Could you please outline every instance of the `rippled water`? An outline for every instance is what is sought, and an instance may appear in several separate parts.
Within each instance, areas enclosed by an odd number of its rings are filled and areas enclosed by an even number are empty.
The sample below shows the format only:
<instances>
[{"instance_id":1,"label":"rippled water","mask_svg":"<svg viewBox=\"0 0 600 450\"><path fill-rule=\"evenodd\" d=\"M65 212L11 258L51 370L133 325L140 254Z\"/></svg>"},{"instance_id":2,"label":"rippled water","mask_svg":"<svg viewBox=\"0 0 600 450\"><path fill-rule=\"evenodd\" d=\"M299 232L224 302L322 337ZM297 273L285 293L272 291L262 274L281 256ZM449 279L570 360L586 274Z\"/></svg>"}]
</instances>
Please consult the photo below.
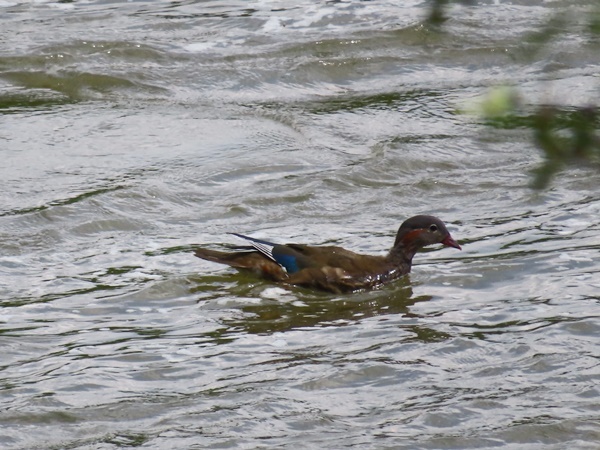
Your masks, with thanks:
<instances>
[{"instance_id":1,"label":"rippled water","mask_svg":"<svg viewBox=\"0 0 600 450\"><path fill-rule=\"evenodd\" d=\"M525 106L551 102L573 108L598 101L600 50L597 39L586 39L582 28L566 28L548 45L532 49L527 37L559 16L581 23L591 10L587 2L489 2L451 7L440 31L423 21L428 9L420 2L293 2L281 1L177 2L140 1L0 2L0 152L0 343L3 355L0 370L0 447L5 448L348 448L596 448L600 441L599 342L600 325L600 171L584 165L567 166L544 192L530 189L531 171L543 160L527 128L486 126L476 117L458 112L496 83L516 83ZM405 218L422 212L441 216L464 250L433 248L416 256L412 275L379 290L340 296L279 287L192 256L191 246L236 242L227 232L236 231L274 240L341 245L361 252L380 253L390 247L397 227Z\"/></svg>"}]
</instances>

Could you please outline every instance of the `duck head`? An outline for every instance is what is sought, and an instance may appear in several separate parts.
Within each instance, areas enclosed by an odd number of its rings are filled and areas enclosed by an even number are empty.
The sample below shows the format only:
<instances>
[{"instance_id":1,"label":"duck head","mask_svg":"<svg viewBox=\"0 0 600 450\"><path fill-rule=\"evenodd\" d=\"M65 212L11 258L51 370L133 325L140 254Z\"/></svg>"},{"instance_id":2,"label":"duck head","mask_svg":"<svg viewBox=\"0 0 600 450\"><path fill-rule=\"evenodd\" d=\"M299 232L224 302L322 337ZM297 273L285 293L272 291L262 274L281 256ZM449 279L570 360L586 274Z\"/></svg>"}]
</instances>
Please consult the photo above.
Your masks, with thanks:
<instances>
[{"instance_id":1,"label":"duck head","mask_svg":"<svg viewBox=\"0 0 600 450\"><path fill-rule=\"evenodd\" d=\"M406 220L400 227L397 234L393 249L401 249L412 257L416 251L425 246L438 243L461 250L460 245L452 238L445 225L441 220L436 217L428 215L417 215Z\"/></svg>"}]
</instances>

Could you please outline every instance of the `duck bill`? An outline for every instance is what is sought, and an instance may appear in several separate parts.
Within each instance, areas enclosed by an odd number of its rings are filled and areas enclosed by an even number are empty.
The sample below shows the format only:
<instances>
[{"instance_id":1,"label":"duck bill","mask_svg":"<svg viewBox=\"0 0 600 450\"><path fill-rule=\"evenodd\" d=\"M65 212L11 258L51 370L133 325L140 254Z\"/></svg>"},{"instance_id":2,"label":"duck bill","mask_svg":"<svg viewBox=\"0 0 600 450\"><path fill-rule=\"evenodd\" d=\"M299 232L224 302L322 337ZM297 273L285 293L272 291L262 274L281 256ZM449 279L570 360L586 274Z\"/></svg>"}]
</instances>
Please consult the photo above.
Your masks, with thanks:
<instances>
[{"instance_id":1,"label":"duck bill","mask_svg":"<svg viewBox=\"0 0 600 450\"><path fill-rule=\"evenodd\" d=\"M445 239L441 241L442 244L446 246L457 248L457 249L462 250L460 245L450 236L452 235L448 235Z\"/></svg>"}]
</instances>

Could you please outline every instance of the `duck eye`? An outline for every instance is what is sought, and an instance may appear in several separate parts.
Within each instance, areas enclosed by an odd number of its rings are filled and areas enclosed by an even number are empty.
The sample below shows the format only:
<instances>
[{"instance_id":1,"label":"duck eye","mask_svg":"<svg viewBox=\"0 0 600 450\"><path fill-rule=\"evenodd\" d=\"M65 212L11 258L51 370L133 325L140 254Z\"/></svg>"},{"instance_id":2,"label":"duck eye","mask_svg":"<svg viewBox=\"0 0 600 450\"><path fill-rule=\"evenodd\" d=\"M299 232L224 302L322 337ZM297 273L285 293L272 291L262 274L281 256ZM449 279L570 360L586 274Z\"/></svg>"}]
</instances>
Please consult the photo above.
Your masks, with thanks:
<instances>
[{"instance_id":1,"label":"duck eye","mask_svg":"<svg viewBox=\"0 0 600 450\"><path fill-rule=\"evenodd\" d=\"M436 232L438 229L437 225L433 224L431 226L430 224L429 230L432 232Z\"/></svg>"}]
</instances>

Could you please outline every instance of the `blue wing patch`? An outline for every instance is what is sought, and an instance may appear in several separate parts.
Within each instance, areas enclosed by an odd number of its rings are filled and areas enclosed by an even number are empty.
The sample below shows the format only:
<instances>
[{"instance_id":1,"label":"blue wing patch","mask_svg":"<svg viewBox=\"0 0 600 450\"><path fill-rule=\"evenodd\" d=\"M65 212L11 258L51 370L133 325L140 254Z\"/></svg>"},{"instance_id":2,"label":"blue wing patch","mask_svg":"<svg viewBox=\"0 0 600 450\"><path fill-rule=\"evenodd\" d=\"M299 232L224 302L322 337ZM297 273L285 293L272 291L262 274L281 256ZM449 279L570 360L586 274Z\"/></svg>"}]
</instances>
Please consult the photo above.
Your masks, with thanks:
<instances>
[{"instance_id":1,"label":"blue wing patch","mask_svg":"<svg viewBox=\"0 0 600 450\"><path fill-rule=\"evenodd\" d=\"M300 270L297 263L297 258L293 255L282 253L277 251L273 251L276 246L281 247L286 247L266 241L254 238L237 233L230 233L243 239L250 241L253 247L262 254L278 264L285 268L288 273L294 273Z\"/></svg>"},{"instance_id":2,"label":"blue wing patch","mask_svg":"<svg viewBox=\"0 0 600 450\"><path fill-rule=\"evenodd\" d=\"M275 261L286 269L287 272L291 274L299 271L300 270L297 263L297 259L294 255L280 254L276 252L275 257Z\"/></svg>"}]
</instances>

